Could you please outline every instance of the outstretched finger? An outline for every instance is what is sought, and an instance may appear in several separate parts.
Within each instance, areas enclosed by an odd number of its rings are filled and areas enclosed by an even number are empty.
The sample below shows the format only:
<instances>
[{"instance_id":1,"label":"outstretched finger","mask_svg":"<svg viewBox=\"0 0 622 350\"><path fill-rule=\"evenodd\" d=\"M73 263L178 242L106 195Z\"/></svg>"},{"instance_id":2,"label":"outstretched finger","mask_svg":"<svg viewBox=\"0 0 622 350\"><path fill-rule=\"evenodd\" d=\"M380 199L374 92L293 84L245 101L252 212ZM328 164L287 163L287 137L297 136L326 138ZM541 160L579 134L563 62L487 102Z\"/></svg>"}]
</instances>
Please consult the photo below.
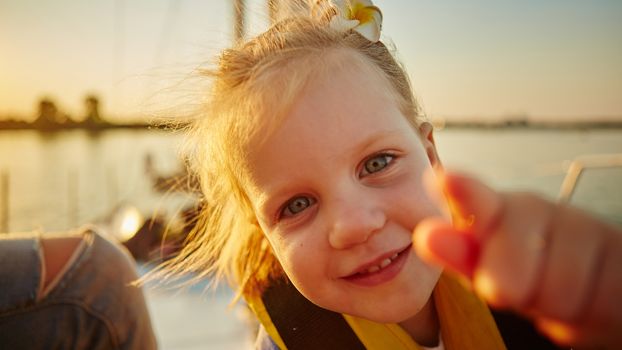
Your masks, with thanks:
<instances>
[{"instance_id":1,"label":"outstretched finger","mask_svg":"<svg viewBox=\"0 0 622 350\"><path fill-rule=\"evenodd\" d=\"M415 232L424 232L418 240L423 241L425 249L433 251L427 255L444 262L445 265L463 273L473 280L475 289L490 303L498 306L519 308L528 303L532 297L539 278L545 253L542 242L546 239L551 209L549 204L535 196L523 194L510 194L498 193L481 182L465 175L453 173L446 173L439 176L440 186L448 201L452 213L454 231L447 227L441 229L438 224L432 229L424 227ZM465 262L456 263L463 258L450 256L457 251L469 251L471 255Z\"/></svg>"},{"instance_id":2,"label":"outstretched finger","mask_svg":"<svg viewBox=\"0 0 622 350\"><path fill-rule=\"evenodd\" d=\"M481 247L484 240L491 235L488 231L493 229L502 211L502 200L497 193L479 181L463 174L438 172L426 174L424 179L429 193L434 197L444 197L436 199L447 203L452 219L452 224L440 218L429 218L419 223L414 232L414 246L419 256L430 263L436 264L457 272L469 278L473 277L474 271L478 264Z\"/></svg>"},{"instance_id":3,"label":"outstretched finger","mask_svg":"<svg viewBox=\"0 0 622 350\"><path fill-rule=\"evenodd\" d=\"M469 278L472 278L479 256L479 246L471 236L458 231L449 223L445 220L440 218L430 218L421 222L416 228L414 232L414 246L418 256L426 261L449 269L459 273Z\"/></svg>"},{"instance_id":4,"label":"outstretched finger","mask_svg":"<svg viewBox=\"0 0 622 350\"><path fill-rule=\"evenodd\" d=\"M501 196L493 190L481 182L473 178L463 174L457 173L446 172L438 175L438 182L446 198L452 214L452 218L455 228L461 231L474 234L476 239L480 240L485 240L494 228L503 210L503 202Z\"/></svg>"}]
</instances>

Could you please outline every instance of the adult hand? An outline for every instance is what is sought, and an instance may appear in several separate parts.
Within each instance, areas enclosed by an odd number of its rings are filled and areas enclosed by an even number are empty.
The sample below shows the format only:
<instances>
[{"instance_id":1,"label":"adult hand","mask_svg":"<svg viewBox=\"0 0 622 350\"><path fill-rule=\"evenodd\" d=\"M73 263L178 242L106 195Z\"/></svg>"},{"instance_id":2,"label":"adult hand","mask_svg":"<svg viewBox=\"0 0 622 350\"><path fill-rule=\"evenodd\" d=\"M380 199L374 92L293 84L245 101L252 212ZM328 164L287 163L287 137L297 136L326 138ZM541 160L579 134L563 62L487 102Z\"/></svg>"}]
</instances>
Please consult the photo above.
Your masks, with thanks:
<instances>
[{"instance_id":1,"label":"adult hand","mask_svg":"<svg viewBox=\"0 0 622 350\"><path fill-rule=\"evenodd\" d=\"M415 228L414 239L416 252L428 262L439 264L468 278L476 292L494 307L510 308L532 319L538 328L555 341L564 344L622 349L622 231L572 207L555 204L529 193L499 193L473 178L458 174L446 173L437 177L437 184L445 195L453 217L453 224L442 219L432 218L423 221Z\"/></svg>"}]
</instances>

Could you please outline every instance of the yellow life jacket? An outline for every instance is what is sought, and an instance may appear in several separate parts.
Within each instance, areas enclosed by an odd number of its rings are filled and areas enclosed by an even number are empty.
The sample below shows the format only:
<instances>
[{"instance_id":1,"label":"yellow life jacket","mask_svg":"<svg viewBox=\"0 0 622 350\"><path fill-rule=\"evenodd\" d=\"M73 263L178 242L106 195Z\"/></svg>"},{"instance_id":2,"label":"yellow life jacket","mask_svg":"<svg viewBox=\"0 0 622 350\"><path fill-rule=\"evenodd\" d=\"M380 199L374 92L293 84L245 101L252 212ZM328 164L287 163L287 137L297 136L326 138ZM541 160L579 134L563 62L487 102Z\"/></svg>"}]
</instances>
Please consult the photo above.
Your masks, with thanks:
<instances>
[{"instance_id":1,"label":"yellow life jacket","mask_svg":"<svg viewBox=\"0 0 622 350\"><path fill-rule=\"evenodd\" d=\"M352 316L329 311L314 305L298 292L292 284L286 281L279 281L270 285L261 297L246 298L265 330L280 349L359 349L382 350L420 350L419 346L398 324L383 324ZM450 276L443 274L434 290L434 300L439 319L442 339L446 350L496 349L506 349L498 329L488 307L479 298L469 291L459 282Z\"/></svg>"}]
</instances>

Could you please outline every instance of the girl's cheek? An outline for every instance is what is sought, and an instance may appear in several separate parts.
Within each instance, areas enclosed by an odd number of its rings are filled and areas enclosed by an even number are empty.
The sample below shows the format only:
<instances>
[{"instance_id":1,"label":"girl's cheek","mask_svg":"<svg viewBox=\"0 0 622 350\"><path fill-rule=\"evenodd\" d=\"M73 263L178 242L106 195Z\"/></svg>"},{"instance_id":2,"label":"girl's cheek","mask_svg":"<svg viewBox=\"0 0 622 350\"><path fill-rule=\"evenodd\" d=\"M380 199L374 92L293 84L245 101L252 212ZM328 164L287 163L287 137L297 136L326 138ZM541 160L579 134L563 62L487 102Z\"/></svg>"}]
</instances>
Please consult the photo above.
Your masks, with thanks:
<instances>
[{"instance_id":1,"label":"girl's cheek","mask_svg":"<svg viewBox=\"0 0 622 350\"><path fill-rule=\"evenodd\" d=\"M429 201L433 203L437 209L440 215L447 220L451 220L451 212L449 204L445 195L444 194L439 178L439 174L432 169L428 169L423 175L422 180L422 185L426 195L429 199Z\"/></svg>"},{"instance_id":2,"label":"girl's cheek","mask_svg":"<svg viewBox=\"0 0 622 350\"><path fill-rule=\"evenodd\" d=\"M440 197L438 200L428 195L420 180L415 179L405 183L405 186L401 186L393 190L394 201L392 205L393 209L400 210L400 215L405 221L406 226L410 226L427 217L432 216L444 216L444 203Z\"/></svg>"},{"instance_id":3,"label":"girl's cheek","mask_svg":"<svg viewBox=\"0 0 622 350\"><path fill-rule=\"evenodd\" d=\"M294 240L283 238L279 238L277 242L273 246L276 255L282 266L288 270L292 270L294 266L296 266L297 262L296 260L301 258L302 253L300 247L304 247L303 246L302 242L298 242Z\"/></svg>"},{"instance_id":4,"label":"girl's cheek","mask_svg":"<svg viewBox=\"0 0 622 350\"><path fill-rule=\"evenodd\" d=\"M265 234L265 237L268 241L272 249L272 251L276 258L279 262L283 268L286 268L287 258L286 251L287 243L285 239L276 233L275 232Z\"/></svg>"},{"instance_id":5,"label":"girl's cheek","mask_svg":"<svg viewBox=\"0 0 622 350\"><path fill-rule=\"evenodd\" d=\"M415 217L419 221L430 216L441 217L447 219L451 218L449 207L446 199L438 183L437 175L433 169L429 167L422 167L417 173L413 175L408 187L404 192L409 197L406 199L410 211L410 215Z\"/></svg>"}]
</instances>

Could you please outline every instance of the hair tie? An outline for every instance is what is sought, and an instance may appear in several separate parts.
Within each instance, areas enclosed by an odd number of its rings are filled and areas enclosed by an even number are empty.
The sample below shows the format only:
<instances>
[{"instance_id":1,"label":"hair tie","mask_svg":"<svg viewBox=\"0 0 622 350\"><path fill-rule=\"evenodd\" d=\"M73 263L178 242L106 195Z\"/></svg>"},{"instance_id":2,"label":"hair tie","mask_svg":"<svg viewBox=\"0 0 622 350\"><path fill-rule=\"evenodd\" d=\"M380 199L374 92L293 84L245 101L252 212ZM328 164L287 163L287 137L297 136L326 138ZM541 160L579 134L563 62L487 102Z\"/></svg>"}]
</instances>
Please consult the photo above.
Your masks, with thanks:
<instances>
[{"instance_id":1,"label":"hair tie","mask_svg":"<svg viewBox=\"0 0 622 350\"><path fill-rule=\"evenodd\" d=\"M375 42L379 41L382 24L382 14L379 8L373 5L372 0L332 0L333 5L336 9L336 14L330 19L329 26L335 30L345 32L351 30L356 31L370 41Z\"/></svg>"}]
</instances>

